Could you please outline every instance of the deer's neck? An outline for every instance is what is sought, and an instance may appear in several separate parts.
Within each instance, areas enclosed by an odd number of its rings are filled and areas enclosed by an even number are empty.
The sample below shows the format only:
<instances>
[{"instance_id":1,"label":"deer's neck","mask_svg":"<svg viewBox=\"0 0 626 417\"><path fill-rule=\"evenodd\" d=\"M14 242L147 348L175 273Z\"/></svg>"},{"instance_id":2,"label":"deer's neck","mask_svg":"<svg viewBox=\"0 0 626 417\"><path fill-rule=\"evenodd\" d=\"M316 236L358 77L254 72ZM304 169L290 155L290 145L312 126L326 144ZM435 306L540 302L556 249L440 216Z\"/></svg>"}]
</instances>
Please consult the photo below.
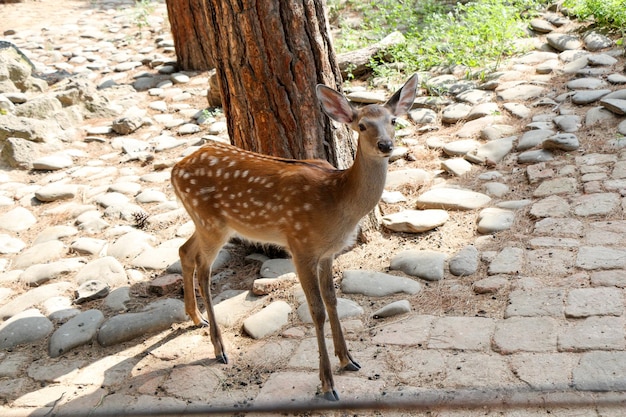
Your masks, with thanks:
<instances>
[{"instance_id":1,"label":"deer's neck","mask_svg":"<svg viewBox=\"0 0 626 417\"><path fill-rule=\"evenodd\" d=\"M384 158L380 157L372 158L367 157L359 150L356 155L353 165L344 172L344 185L341 198L345 203L344 212L354 218L358 221L372 210L380 200L385 184L388 165L388 158Z\"/></svg>"}]
</instances>

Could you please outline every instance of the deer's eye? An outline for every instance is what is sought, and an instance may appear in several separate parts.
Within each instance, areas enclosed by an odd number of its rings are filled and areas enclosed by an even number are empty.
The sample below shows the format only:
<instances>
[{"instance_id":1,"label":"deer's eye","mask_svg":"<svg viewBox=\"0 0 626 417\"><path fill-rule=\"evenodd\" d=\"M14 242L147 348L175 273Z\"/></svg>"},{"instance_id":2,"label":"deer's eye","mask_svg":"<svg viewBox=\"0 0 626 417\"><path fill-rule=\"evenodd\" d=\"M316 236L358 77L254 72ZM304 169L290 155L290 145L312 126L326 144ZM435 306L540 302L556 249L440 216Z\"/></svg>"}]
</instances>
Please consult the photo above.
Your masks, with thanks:
<instances>
[{"instance_id":1,"label":"deer's eye","mask_svg":"<svg viewBox=\"0 0 626 417\"><path fill-rule=\"evenodd\" d=\"M396 120L397 120L395 117L391 119L391 124L395 126L396 124Z\"/></svg>"},{"instance_id":2,"label":"deer's eye","mask_svg":"<svg viewBox=\"0 0 626 417\"><path fill-rule=\"evenodd\" d=\"M366 130L366 126L362 123L360 123L359 122L358 127L360 131L364 131Z\"/></svg>"}]
</instances>

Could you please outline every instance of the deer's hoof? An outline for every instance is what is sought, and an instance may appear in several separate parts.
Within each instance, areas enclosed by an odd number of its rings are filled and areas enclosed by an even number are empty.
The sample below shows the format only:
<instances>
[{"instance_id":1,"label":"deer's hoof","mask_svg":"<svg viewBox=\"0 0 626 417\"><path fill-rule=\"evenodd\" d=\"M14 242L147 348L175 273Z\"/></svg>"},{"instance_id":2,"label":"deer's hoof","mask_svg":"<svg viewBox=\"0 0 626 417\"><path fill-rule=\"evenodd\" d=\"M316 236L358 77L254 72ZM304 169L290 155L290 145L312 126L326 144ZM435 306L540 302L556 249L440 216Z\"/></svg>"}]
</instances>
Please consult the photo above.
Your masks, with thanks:
<instances>
[{"instance_id":1,"label":"deer's hoof","mask_svg":"<svg viewBox=\"0 0 626 417\"><path fill-rule=\"evenodd\" d=\"M356 362L352 360L342 368L345 370L350 371L357 371L361 369L361 366Z\"/></svg>"},{"instance_id":2,"label":"deer's hoof","mask_svg":"<svg viewBox=\"0 0 626 417\"><path fill-rule=\"evenodd\" d=\"M337 392L333 389L333 390L324 393L323 396L324 399L330 401L339 401L339 397Z\"/></svg>"},{"instance_id":3,"label":"deer's hoof","mask_svg":"<svg viewBox=\"0 0 626 417\"><path fill-rule=\"evenodd\" d=\"M209 327L210 325L207 319L203 318L201 318L199 323L197 325L198 327L205 328Z\"/></svg>"},{"instance_id":4,"label":"deer's hoof","mask_svg":"<svg viewBox=\"0 0 626 417\"><path fill-rule=\"evenodd\" d=\"M228 359L226 354L224 352L223 354L216 356L216 360L221 363L226 364L228 364Z\"/></svg>"}]
</instances>

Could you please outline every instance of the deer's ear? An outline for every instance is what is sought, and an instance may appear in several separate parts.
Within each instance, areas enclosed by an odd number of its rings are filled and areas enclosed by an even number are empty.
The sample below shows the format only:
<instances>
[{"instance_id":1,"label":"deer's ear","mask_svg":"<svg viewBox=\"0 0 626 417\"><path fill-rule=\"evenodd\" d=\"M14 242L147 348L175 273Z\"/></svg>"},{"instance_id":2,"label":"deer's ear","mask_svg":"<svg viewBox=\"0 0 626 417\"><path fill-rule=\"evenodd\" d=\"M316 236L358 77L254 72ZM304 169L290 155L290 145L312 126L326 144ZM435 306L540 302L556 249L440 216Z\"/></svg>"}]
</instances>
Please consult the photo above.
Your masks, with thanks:
<instances>
[{"instance_id":1,"label":"deer's ear","mask_svg":"<svg viewBox=\"0 0 626 417\"><path fill-rule=\"evenodd\" d=\"M407 113L411 108L415 99L418 81L418 75L414 73L406 82L401 89L398 90L388 101L385 105L391 112L394 116L401 116Z\"/></svg>"},{"instance_id":2,"label":"deer's ear","mask_svg":"<svg viewBox=\"0 0 626 417\"><path fill-rule=\"evenodd\" d=\"M355 117L355 111L348 101L343 95L332 89L323 85L318 84L316 88L316 95L321 104L324 111L328 116L336 121L347 124L351 124Z\"/></svg>"}]
</instances>

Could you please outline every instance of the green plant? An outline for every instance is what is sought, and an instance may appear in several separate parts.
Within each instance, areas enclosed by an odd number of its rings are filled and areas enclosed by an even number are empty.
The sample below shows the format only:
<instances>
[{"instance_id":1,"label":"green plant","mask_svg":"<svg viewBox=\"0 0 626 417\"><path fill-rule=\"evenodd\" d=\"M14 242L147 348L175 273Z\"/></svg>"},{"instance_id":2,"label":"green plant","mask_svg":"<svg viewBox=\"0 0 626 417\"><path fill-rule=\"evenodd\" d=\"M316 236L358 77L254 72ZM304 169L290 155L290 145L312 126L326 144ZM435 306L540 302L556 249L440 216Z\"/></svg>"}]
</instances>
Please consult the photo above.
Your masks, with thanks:
<instances>
[{"instance_id":1,"label":"green plant","mask_svg":"<svg viewBox=\"0 0 626 417\"><path fill-rule=\"evenodd\" d=\"M154 6L151 0L135 0L135 5L133 9L133 23L139 28L139 32L141 35L141 29L149 25L148 19L151 14L154 10Z\"/></svg>"},{"instance_id":2,"label":"green plant","mask_svg":"<svg viewBox=\"0 0 626 417\"><path fill-rule=\"evenodd\" d=\"M375 56L370 65L377 75L384 75L386 71L385 61L401 63L405 66L407 71L427 70L435 66L451 66L482 67L492 64L496 68L503 57L522 51L514 41L518 38L524 36L528 20L545 4L546 0L478 0L464 4L458 3L455 7L450 6L451 2L444 2L433 0L383 0L378 2L344 3L344 7L362 14L363 22L359 30L352 29L342 32L342 40L338 44L340 50L354 49L374 40L380 39L390 32L396 30L401 31L407 40L404 44L394 46L385 52L385 59Z\"/></svg>"},{"instance_id":3,"label":"green plant","mask_svg":"<svg viewBox=\"0 0 626 417\"><path fill-rule=\"evenodd\" d=\"M626 2L623 0L565 0L563 6L572 14L582 20L592 18L598 26L611 30L616 31L620 34L621 38L617 43L623 46L626 39Z\"/></svg>"}]
</instances>

